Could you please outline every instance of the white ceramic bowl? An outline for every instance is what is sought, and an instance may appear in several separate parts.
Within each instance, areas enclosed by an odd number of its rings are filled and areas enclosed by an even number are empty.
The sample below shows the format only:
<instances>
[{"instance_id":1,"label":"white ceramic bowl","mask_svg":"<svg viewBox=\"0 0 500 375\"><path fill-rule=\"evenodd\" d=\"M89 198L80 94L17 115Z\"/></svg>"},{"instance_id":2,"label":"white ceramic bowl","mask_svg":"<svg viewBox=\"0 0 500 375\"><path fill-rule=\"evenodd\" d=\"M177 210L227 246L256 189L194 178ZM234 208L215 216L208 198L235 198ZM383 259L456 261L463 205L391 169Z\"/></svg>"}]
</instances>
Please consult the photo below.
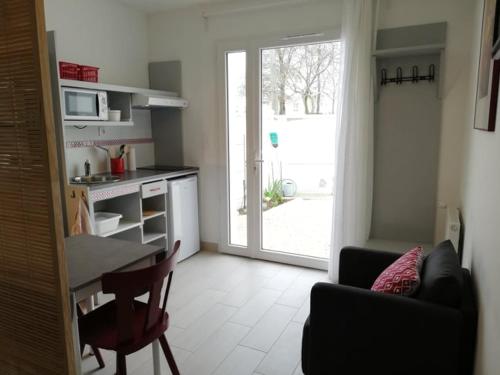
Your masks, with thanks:
<instances>
[{"instance_id":1,"label":"white ceramic bowl","mask_svg":"<svg viewBox=\"0 0 500 375\"><path fill-rule=\"evenodd\" d=\"M121 110L109 110L108 113L108 120L111 121L120 121L121 119Z\"/></svg>"}]
</instances>

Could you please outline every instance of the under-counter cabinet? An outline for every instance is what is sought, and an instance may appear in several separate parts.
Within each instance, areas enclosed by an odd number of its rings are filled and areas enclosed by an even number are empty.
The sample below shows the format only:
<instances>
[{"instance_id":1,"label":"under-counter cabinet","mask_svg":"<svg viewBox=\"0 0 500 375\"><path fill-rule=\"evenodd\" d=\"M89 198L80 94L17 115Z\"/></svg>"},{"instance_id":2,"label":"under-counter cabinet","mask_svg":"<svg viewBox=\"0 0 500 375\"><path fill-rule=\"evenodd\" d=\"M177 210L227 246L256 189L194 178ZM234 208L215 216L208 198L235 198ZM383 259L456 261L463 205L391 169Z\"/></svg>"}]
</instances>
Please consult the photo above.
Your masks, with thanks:
<instances>
[{"instance_id":1,"label":"under-counter cabinet","mask_svg":"<svg viewBox=\"0 0 500 375\"><path fill-rule=\"evenodd\" d=\"M117 184L109 184L93 186L85 185L69 185L67 192L68 225L70 229L79 215L84 215L78 208L81 199L87 205L90 218L94 229L96 227L96 213L102 212L122 215L117 225L104 232L98 232L94 234L103 237L108 237L136 242L144 244L151 244L168 248L169 218L168 179L163 178L146 181ZM195 246L198 250L200 246Z\"/></svg>"}]
</instances>

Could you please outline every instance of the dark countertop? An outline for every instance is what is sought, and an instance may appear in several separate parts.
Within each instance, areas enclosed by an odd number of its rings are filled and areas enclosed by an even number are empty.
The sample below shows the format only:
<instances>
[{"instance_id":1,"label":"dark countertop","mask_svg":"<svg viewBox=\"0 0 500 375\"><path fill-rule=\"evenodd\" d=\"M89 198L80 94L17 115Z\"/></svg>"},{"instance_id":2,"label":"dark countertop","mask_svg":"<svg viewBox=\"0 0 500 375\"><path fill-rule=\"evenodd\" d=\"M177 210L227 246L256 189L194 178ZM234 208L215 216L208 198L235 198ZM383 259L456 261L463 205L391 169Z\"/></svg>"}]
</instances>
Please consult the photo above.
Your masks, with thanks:
<instances>
[{"instance_id":1,"label":"dark countertop","mask_svg":"<svg viewBox=\"0 0 500 375\"><path fill-rule=\"evenodd\" d=\"M119 271L138 262L156 255L164 251L163 247L142 244L126 241L89 235L72 236L65 239L65 252L68 266L69 288L72 293L87 286L100 279L103 273Z\"/></svg>"},{"instance_id":2,"label":"dark countertop","mask_svg":"<svg viewBox=\"0 0 500 375\"><path fill-rule=\"evenodd\" d=\"M175 178L198 173L199 169L198 167L185 167L184 169L176 171L146 170L137 169L136 171L128 171L115 175L120 177L120 181L95 184L69 184L75 186L87 186L91 190L98 190L104 188L108 188L111 186L118 186L128 184L132 182L140 183L164 178ZM95 175L110 175L110 173L101 173Z\"/></svg>"}]
</instances>

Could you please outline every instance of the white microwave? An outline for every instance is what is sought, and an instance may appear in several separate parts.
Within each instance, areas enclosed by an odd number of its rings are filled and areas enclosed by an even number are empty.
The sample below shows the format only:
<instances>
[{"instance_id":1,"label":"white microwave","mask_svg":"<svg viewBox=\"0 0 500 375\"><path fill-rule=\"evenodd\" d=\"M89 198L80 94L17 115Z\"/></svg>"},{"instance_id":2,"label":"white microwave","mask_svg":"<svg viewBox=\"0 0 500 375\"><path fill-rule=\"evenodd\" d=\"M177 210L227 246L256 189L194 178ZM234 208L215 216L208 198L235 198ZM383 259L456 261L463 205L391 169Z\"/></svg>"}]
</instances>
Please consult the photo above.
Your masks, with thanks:
<instances>
[{"instance_id":1,"label":"white microwave","mask_svg":"<svg viewBox=\"0 0 500 375\"><path fill-rule=\"evenodd\" d=\"M64 120L89 120L104 121L108 120L108 102L107 93L103 91L92 90L67 87L63 87L62 92L63 96Z\"/></svg>"}]
</instances>

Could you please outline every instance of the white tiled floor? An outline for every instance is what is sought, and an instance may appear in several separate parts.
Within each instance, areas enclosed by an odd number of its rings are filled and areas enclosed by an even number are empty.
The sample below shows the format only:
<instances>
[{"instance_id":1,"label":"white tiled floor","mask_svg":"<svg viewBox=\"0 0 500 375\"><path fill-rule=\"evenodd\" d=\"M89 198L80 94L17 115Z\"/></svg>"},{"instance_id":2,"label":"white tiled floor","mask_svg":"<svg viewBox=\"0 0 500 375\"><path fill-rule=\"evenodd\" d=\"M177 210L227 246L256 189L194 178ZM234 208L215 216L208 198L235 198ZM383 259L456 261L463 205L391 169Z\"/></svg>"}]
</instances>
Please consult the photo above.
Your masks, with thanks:
<instances>
[{"instance_id":1,"label":"white tiled floor","mask_svg":"<svg viewBox=\"0 0 500 375\"><path fill-rule=\"evenodd\" d=\"M300 349L303 323L309 312L309 291L316 281L328 281L326 272L207 252L202 252L178 264L176 269L167 308L171 316L171 325L166 335L182 375L302 375L300 368ZM152 352L150 345L127 358L128 373L134 375L153 375ZM95 358L86 355L83 361L84 374L110 375L115 373L115 356L113 352L102 351L107 366L102 370L98 370ZM170 374L162 352L162 374ZM108 296L101 296L101 302L108 301Z\"/></svg>"}]
</instances>

